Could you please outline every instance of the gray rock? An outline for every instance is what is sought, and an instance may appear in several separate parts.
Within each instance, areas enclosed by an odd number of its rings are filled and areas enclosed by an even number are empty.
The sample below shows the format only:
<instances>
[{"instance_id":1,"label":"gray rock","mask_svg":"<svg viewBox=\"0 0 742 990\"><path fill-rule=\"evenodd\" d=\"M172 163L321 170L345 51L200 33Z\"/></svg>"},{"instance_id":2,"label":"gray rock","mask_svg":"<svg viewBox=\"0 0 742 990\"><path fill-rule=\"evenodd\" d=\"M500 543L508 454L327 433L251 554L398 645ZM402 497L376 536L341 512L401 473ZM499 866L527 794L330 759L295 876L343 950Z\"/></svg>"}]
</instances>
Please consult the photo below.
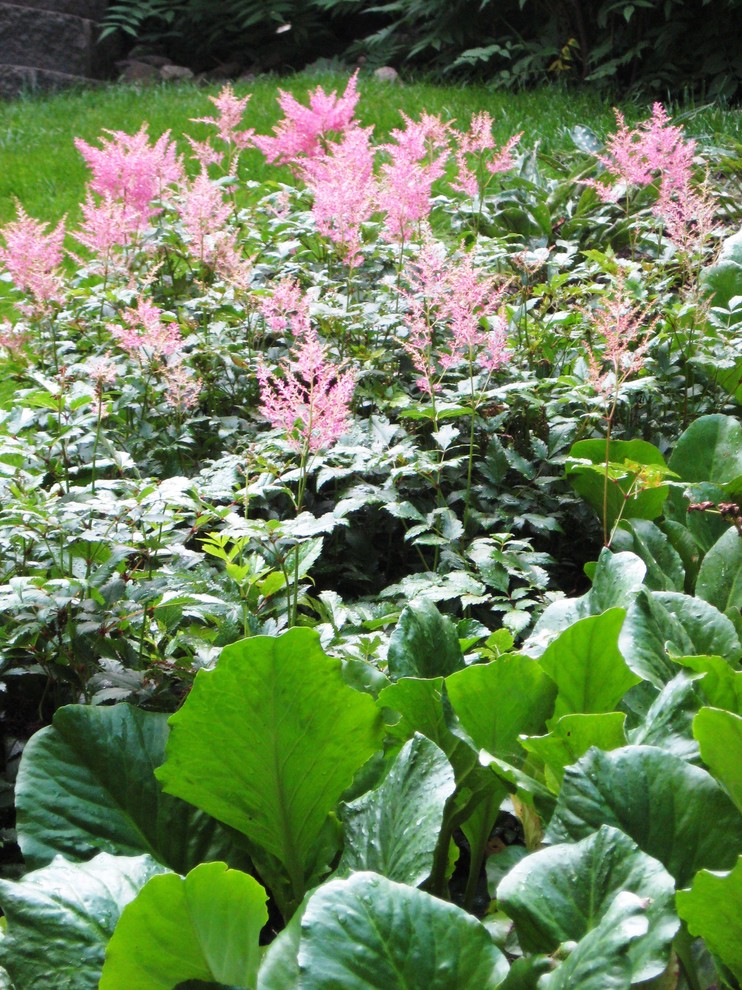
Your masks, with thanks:
<instances>
[{"instance_id":1,"label":"gray rock","mask_svg":"<svg viewBox=\"0 0 742 990\"><path fill-rule=\"evenodd\" d=\"M76 16L50 11L44 11L31 7L0 3L0 58L3 64L26 67L81 76L92 76L95 35L93 21Z\"/></svg>"},{"instance_id":2,"label":"gray rock","mask_svg":"<svg viewBox=\"0 0 742 990\"><path fill-rule=\"evenodd\" d=\"M399 82L399 75L396 69L390 66L383 66L376 69L373 74L376 79L382 82L393 83Z\"/></svg>"},{"instance_id":3,"label":"gray rock","mask_svg":"<svg viewBox=\"0 0 742 990\"><path fill-rule=\"evenodd\" d=\"M186 67L173 64L168 64L162 66L159 70L159 76L164 81L181 81L194 78L194 74L192 70Z\"/></svg>"},{"instance_id":4,"label":"gray rock","mask_svg":"<svg viewBox=\"0 0 742 990\"><path fill-rule=\"evenodd\" d=\"M138 61L130 61L125 66L119 77L120 81L128 83L135 83L152 82L160 78L160 71L157 67Z\"/></svg>"}]
</instances>

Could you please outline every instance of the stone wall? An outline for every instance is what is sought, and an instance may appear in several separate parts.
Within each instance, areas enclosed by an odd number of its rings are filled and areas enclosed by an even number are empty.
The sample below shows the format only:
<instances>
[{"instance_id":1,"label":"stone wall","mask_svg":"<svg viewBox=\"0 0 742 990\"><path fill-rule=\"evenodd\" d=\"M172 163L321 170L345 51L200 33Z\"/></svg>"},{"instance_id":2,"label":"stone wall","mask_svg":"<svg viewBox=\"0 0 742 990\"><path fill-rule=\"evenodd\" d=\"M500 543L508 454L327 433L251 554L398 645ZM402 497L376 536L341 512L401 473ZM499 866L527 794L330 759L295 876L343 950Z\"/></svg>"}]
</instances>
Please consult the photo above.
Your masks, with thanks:
<instances>
[{"instance_id":1,"label":"stone wall","mask_svg":"<svg viewBox=\"0 0 742 990\"><path fill-rule=\"evenodd\" d=\"M108 0L16 0L15 4L0 2L0 97L11 98L26 89L56 89L66 85L104 78L111 63L112 53L96 43L100 21L104 15Z\"/></svg>"}]
</instances>

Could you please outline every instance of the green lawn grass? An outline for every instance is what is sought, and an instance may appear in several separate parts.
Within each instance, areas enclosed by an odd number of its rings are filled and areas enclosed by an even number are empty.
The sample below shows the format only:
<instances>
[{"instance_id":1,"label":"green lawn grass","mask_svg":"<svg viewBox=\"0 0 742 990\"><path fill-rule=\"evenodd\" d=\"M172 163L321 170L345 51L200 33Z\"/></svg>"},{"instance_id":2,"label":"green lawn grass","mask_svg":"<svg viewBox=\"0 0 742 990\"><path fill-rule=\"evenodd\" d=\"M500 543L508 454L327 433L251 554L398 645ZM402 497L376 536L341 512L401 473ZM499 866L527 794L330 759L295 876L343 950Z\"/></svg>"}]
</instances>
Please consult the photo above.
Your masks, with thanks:
<instances>
[{"instance_id":1,"label":"green lawn grass","mask_svg":"<svg viewBox=\"0 0 742 990\"><path fill-rule=\"evenodd\" d=\"M134 132L146 121L154 138L169 128L176 138L185 133L205 136L207 130L190 119L210 114L208 96L217 94L218 86L202 87L193 84L163 85L140 87L116 85L95 89L71 91L51 96L30 96L0 105L0 224L14 218L16 198L30 215L53 222L65 214L75 220L88 172L72 141L77 135L92 143L106 128ZM524 131L524 144L531 146L538 142L547 153L569 144L568 131L576 124L586 124L603 137L615 122L610 101L596 92L553 88L517 93L498 91L482 86L443 86L419 82L396 85L363 78L358 115L364 125L374 124L380 137L401 123L400 110L414 117L423 110L466 124L474 111L488 110L495 119L497 140L503 141L514 132ZM269 132L280 114L275 98L280 87L301 98L310 88L343 89L346 76L299 74L288 79L264 78L234 86L238 95L253 94L245 123L263 134ZM729 139L742 140L742 120L739 112L710 107L674 112L681 117L689 133L713 140ZM253 178L259 180L269 174L261 155L256 151L248 163ZM622 108L631 121L648 115L647 105L634 104Z\"/></svg>"}]
</instances>

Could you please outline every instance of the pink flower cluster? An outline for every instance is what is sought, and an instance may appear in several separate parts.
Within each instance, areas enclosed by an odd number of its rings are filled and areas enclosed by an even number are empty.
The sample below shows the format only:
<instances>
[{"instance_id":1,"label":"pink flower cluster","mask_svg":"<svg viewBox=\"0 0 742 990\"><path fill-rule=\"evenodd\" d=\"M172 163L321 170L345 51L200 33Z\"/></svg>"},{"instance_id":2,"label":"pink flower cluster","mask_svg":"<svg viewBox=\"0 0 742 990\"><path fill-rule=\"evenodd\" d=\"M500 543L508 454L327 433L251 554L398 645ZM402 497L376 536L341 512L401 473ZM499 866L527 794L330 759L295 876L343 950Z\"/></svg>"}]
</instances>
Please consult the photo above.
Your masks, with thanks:
<instances>
[{"instance_id":1,"label":"pink flower cluster","mask_svg":"<svg viewBox=\"0 0 742 990\"><path fill-rule=\"evenodd\" d=\"M455 154L458 172L458 176L452 187L473 198L482 195L492 175L511 170L514 165L513 151L522 137L522 132L512 136L501 149L496 150L492 133L493 119L487 112L481 112L472 117L469 131L461 137ZM471 163L472 156L475 160L475 169Z\"/></svg>"},{"instance_id":2,"label":"pink flower cluster","mask_svg":"<svg viewBox=\"0 0 742 990\"><path fill-rule=\"evenodd\" d=\"M263 364L257 368L261 392L260 411L273 427L284 431L291 447L304 457L331 446L350 428L350 405L356 383L352 371L344 371L329 361L321 342L315 331L310 329L291 351L291 357L282 363L280 375L269 372Z\"/></svg>"},{"instance_id":3,"label":"pink flower cluster","mask_svg":"<svg viewBox=\"0 0 742 990\"><path fill-rule=\"evenodd\" d=\"M275 334L282 334L289 330L296 341L302 339L309 333L310 327L308 303L298 283L294 279L284 278L277 282L271 296L263 298L260 303L260 310L268 328Z\"/></svg>"},{"instance_id":4,"label":"pink flower cluster","mask_svg":"<svg viewBox=\"0 0 742 990\"><path fill-rule=\"evenodd\" d=\"M135 135L119 131L108 131L109 137L101 139L101 147L95 147L78 138L75 145L92 171L83 208L83 224L76 238L85 246L99 254L107 263L114 248L127 245L136 238L159 209L155 201L163 195L167 187L179 183L183 177L182 163L167 131L154 144L150 144L145 124Z\"/></svg>"},{"instance_id":5,"label":"pink flower cluster","mask_svg":"<svg viewBox=\"0 0 742 990\"><path fill-rule=\"evenodd\" d=\"M253 142L271 163L296 165L304 159L314 157L322 153L324 140L330 133L341 134L351 125L359 97L356 72L350 78L344 93L339 98L335 92L327 94L319 86L309 94L309 107L299 103L290 93L280 90L278 102L285 116L277 125L272 136L253 136Z\"/></svg>"},{"instance_id":6,"label":"pink flower cluster","mask_svg":"<svg viewBox=\"0 0 742 990\"><path fill-rule=\"evenodd\" d=\"M52 303L63 301L61 273L59 267L62 261L65 232L64 220L53 230L49 231L47 225L27 215L21 206L17 204L17 219L6 225L2 230L5 246L0 246L0 261L8 271L16 287L31 296L34 302L32 306L21 305L20 309L30 315L46 312Z\"/></svg>"},{"instance_id":7,"label":"pink flower cluster","mask_svg":"<svg viewBox=\"0 0 742 990\"><path fill-rule=\"evenodd\" d=\"M128 309L123 314L124 326L109 325L110 333L123 350L140 362L151 364L160 363L162 359L174 354L183 347L183 339L176 322L162 322L162 310L142 298L136 306Z\"/></svg>"},{"instance_id":8,"label":"pink flower cluster","mask_svg":"<svg viewBox=\"0 0 742 990\"><path fill-rule=\"evenodd\" d=\"M440 389L443 377L456 367L467 366L472 374L475 364L489 375L507 362L507 324L501 313L505 289L496 277L484 275L467 255L455 262L445 259L432 242L427 242L409 274L410 291L405 293L409 308L404 322L409 334L404 346L419 375L416 384L422 391L431 396Z\"/></svg>"}]
</instances>

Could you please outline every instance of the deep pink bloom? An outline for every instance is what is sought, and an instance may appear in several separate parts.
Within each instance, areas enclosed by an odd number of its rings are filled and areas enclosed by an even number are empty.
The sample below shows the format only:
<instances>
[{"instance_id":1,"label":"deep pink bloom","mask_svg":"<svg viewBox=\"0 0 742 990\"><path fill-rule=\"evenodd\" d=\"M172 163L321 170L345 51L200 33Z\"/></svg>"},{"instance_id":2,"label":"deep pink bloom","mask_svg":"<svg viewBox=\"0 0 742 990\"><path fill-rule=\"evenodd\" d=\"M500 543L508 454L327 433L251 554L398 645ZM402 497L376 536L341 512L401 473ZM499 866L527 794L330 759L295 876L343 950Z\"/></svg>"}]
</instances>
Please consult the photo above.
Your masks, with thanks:
<instances>
[{"instance_id":1,"label":"deep pink bloom","mask_svg":"<svg viewBox=\"0 0 742 990\"><path fill-rule=\"evenodd\" d=\"M182 348L184 340L176 323L172 322L162 323L162 310L142 298L136 306L128 309L123 314L124 326L109 325L109 330L122 349L131 356L143 362L151 363L173 354Z\"/></svg>"},{"instance_id":2,"label":"deep pink bloom","mask_svg":"<svg viewBox=\"0 0 742 990\"><path fill-rule=\"evenodd\" d=\"M10 274L16 287L32 297L36 308L46 309L51 303L63 300L61 273L59 269L62 259L65 233L64 220L53 230L48 230L48 225L28 216L21 206L17 204L17 219L7 224L2 230L5 247L0 246L0 261Z\"/></svg>"},{"instance_id":3,"label":"deep pink bloom","mask_svg":"<svg viewBox=\"0 0 742 990\"><path fill-rule=\"evenodd\" d=\"M350 428L350 406L355 384L353 372L345 371L330 362L316 333L310 330L292 350L290 358L282 363L280 375L271 373L262 364L257 368L261 392L261 412L273 427L284 431L289 444L303 456L331 446Z\"/></svg>"},{"instance_id":4,"label":"deep pink bloom","mask_svg":"<svg viewBox=\"0 0 742 990\"><path fill-rule=\"evenodd\" d=\"M93 252L95 263L104 268L109 267L116 249L129 247L140 238L145 222L143 216L138 210L107 193L97 200L88 188L85 201L81 206L83 220L75 236L76 240Z\"/></svg>"},{"instance_id":5,"label":"deep pink bloom","mask_svg":"<svg viewBox=\"0 0 742 990\"><path fill-rule=\"evenodd\" d=\"M359 97L356 72L350 78L344 93L340 98L334 91L327 95L320 86L310 93L308 107L300 103L289 93L279 90L279 104L285 115L275 127L273 136L254 135L253 142L263 153L269 162L281 164L295 164L303 158L314 156L322 152L322 140L330 133L342 134L351 124Z\"/></svg>"},{"instance_id":6,"label":"deep pink bloom","mask_svg":"<svg viewBox=\"0 0 742 990\"><path fill-rule=\"evenodd\" d=\"M146 219L158 212L152 201L162 196L167 186L181 182L183 175L182 163L167 131L153 145L149 142L146 123L136 134L130 135L120 131L107 131L110 137L101 139L101 147L97 148L78 138L74 144L93 172L90 187L94 193L120 200L128 207L137 211Z\"/></svg>"},{"instance_id":7,"label":"deep pink bloom","mask_svg":"<svg viewBox=\"0 0 742 990\"><path fill-rule=\"evenodd\" d=\"M377 186L374 174L374 152L369 141L373 128L350 127L341 140L319 157L307 161L302 168L302 175L313 196L312 212L319 231L343 249L343 258L353 268L361 263L361 226L369 220L375 209Z\"/></svg>"}]
</instances>

